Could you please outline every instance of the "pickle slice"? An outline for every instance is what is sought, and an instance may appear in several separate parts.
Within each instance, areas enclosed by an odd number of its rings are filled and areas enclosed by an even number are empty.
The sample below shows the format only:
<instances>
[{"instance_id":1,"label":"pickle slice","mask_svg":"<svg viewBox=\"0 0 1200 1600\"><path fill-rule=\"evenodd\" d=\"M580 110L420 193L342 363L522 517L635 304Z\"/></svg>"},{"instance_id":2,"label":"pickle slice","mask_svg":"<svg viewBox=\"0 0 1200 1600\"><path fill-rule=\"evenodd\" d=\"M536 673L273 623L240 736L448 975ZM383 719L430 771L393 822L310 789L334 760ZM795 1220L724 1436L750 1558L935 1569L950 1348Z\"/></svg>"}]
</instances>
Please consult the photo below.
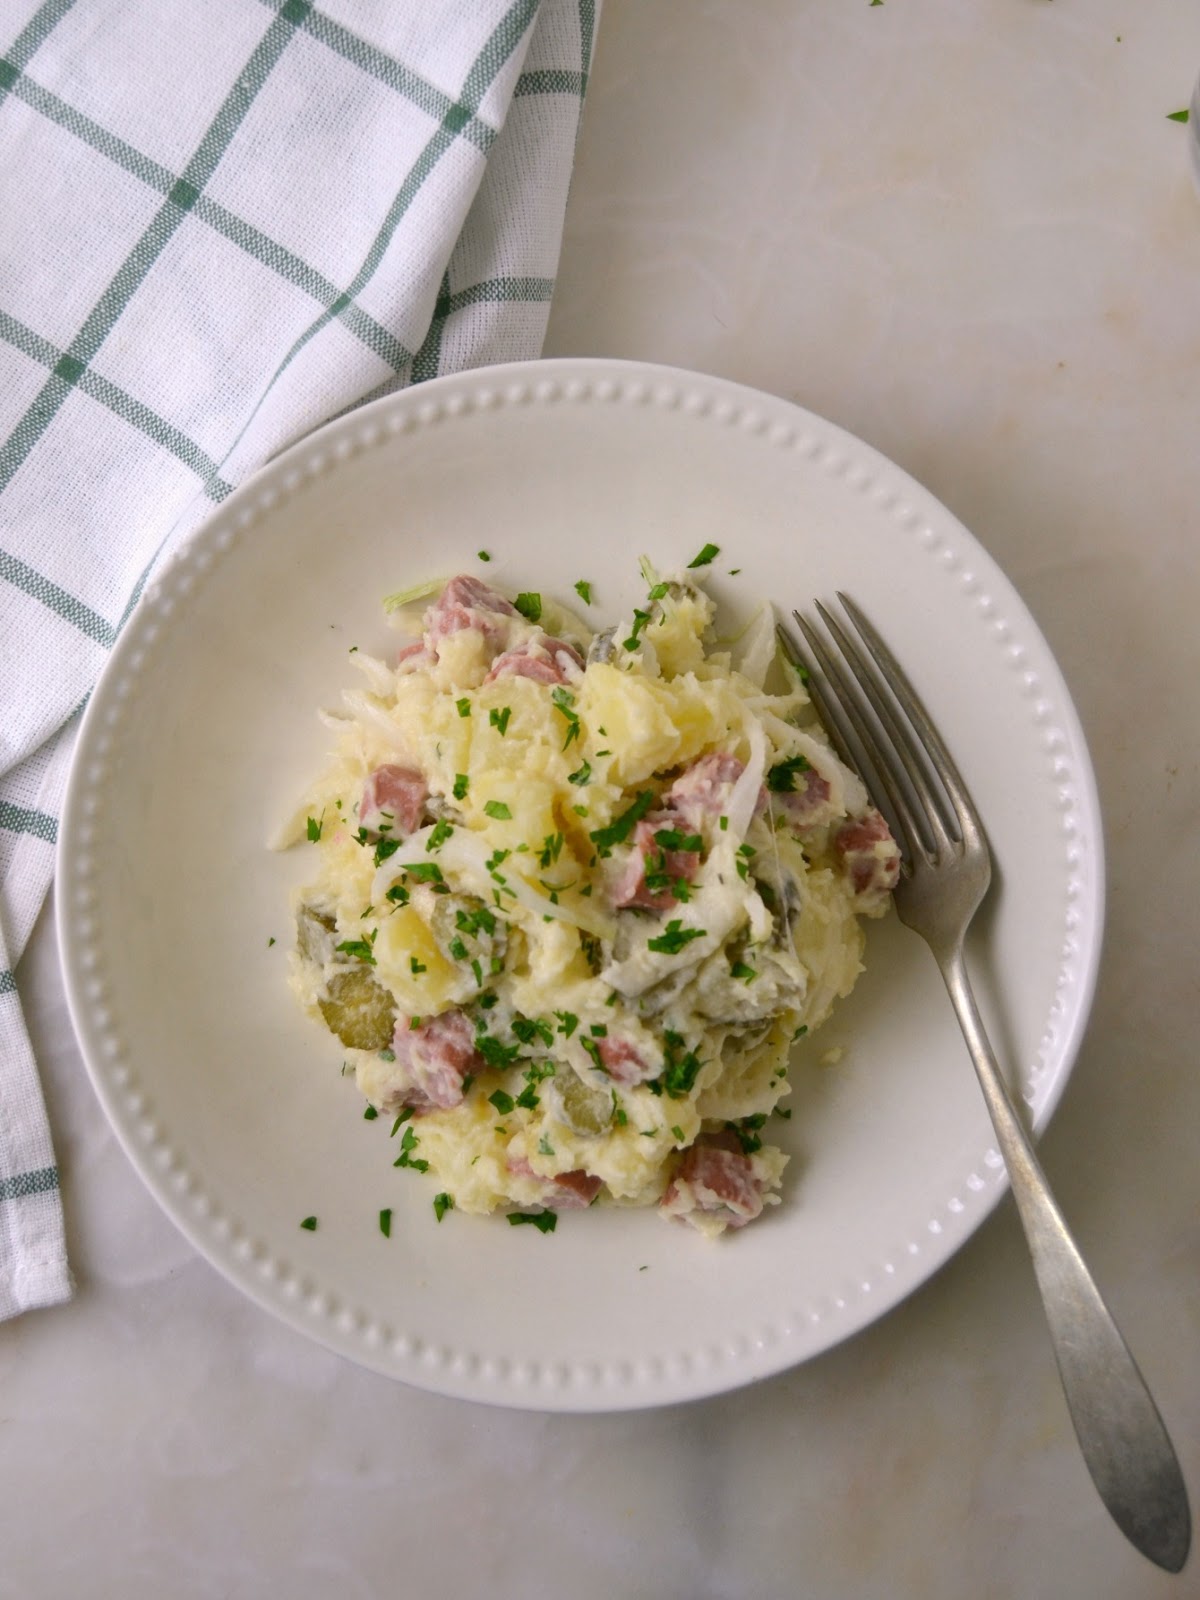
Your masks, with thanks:
<instances>
[{"instance_id":1,"label":"pickle slice","mask_svg":"<svg viewBox=\"0 0 1200 1600\"><path fill-rule=\"evenodd\" d=\"M365 969L357 968L337 973L329 982L327 996L317 1000L325 1024L346 1047L365 1050L380 1050L390 1045L394 1032L396 1015L394 999Z\"/></svg>"}]
</instances>

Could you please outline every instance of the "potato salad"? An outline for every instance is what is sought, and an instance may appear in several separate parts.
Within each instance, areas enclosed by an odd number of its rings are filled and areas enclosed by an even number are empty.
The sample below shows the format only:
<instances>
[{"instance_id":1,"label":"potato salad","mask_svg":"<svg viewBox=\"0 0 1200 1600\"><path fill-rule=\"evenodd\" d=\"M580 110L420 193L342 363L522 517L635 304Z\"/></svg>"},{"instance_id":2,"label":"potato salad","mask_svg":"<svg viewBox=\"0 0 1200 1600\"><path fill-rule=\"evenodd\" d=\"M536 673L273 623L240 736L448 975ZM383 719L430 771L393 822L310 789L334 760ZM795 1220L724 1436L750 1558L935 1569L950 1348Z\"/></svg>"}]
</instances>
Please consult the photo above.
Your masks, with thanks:
<instances>
[{"instance_id":1,"label":"potato salad","mask_svg":"<svg viewBox=\"0 0 1200 1600\"><path fill-rule=\"evenodd\" d=\"M344 694L333 758L300 807L287 841L313 852L313 879L298 895L290 982L303 1007L330 1033L375 1116L391 1119L394 1165L428 1175L438 1212L502 1213L550 1231L559 1211L596 1204L655 1208L710 1235L746 1225L776 1203L787 1157L769 1141L768 1119L785 1096L792 1041L818 1027L862 971L862 919L883 913L898 874L899 852L859 778L835 756L797 673L778 658L769 607L732 646L713 640L714 609L697 568L662 577L643 562L647 595L631 615L594 634L576 613L592 603L587 582L574 612L537 593L502 594L474 575L452 577L420 615L420 633L388 660L351 653L364 681Z\"/></svg>"}]
</instances>

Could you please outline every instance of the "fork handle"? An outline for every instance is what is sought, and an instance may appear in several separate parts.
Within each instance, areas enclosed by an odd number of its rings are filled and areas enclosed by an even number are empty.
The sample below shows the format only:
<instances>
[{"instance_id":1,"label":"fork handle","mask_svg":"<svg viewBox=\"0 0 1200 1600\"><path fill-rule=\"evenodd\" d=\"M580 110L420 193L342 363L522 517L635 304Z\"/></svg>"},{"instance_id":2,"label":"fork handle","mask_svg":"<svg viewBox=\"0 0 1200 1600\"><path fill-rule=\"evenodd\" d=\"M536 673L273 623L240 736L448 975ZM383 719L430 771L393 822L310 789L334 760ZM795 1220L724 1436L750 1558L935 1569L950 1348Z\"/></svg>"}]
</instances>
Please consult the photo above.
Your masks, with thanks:
<instances>
[{"instance_id":1,"label":"fork handle","mask_svg":"<svg viewBox=\"0 0 1200 1600\"><path fill-rule=\"evenodd\" d=\"M960 946L936 955L982 1088L1030 1250L1070 1414L1085 1462L1103 1501L1121 1530L1138 1550L1167 1571L1179 1572L1188 1556L1191 1528L1187 1491L1176 1454L1152 1396L1069 1231L1040 1166L993 1053L972 992Z\"/></svg>"}]
</instances>

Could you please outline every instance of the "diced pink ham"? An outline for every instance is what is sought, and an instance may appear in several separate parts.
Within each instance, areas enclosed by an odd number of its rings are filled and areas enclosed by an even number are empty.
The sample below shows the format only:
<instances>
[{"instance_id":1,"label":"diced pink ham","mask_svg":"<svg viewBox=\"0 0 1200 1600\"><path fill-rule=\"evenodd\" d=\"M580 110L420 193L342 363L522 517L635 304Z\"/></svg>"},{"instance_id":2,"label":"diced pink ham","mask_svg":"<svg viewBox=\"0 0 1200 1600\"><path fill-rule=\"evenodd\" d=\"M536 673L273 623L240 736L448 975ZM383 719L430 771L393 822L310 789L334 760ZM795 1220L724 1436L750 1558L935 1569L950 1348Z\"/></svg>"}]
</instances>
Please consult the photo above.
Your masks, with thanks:
<instances>
[{"instance_id":1,"label":"diced pink ham","mask_svg":"<svg viewBox=\"0 0 1200 1600\"><path fill-rule=\"evenodd\" d=\"M452 1108L462 1102L464 1095L464 1078L482 1068L483 1062L475 1047L475 1035L470 1021L461 1010L450 1010L424 1020L416 1028L403 1021L397 1027L392 1043L396 1058L394 1072L382 1104L386 1114L407 1105L417 1111Z\"/></svg>"},{"instance_id":2,"label":"diced pink ham","mask_svg":"<svg viewBox=\"0 0 1200 1600\"><path fill-rule=\"evenodd\" d=\"M509 1155L506 1162L509 1171L513 1174L537 1179L547 1187L542 1201L549 1209L560 1210L583 1209L590 1205L602 1186L602 1180L581 1169L574 1170L547 1178L536 1173L528 1159L520 1155Z\"/></svg>"},{"instance_id":3,"label":"diced pink ham","mask_svg":"<svg viewBox=\"0 0 1200 1600\"><path fill-rule=\"evenodd\" d=\"M811 766L797 776L796 787L789 791L775 792L770 797L777 814L789 825L796 828L813 825L820 821L829 820L826 814L831 796L831 785L815 768Z\"/></svg>"},{"instance_id":4,"label":"diced pink ham","mask_svg":"<svg viewBox=\"0 0 1200 1600\"><path fill-rule=\"evenodd\" d=\"M386 764L371 772L366 780L359 804L359 823L371 833L382 833L394 838L406 837L420 826L428 791L424 777L417 769L399 764Z\"/></svg>"},{"instance_id":5,"label":"diced pink ham","mask_svg":"<svg viewBox=\"0 0 1200 1600\"><path fill-rule=\"evenodd\" d=\"M838 829L832 841L834 852L851 884L855 896L868 901L879 901L894 889L899 879L901 856L886 820L876 808L870 808L862 816L849 820Z\"/></svg>"},{"instance_id":6,"label":"diced pink ham","mask_svg":"<svg viewBox=\"0 0 1200 1600\"><path fill-rule=\"evenodd\" d=\"M439 597L425 614L426 644L435 647L438 641L447 635L464 629L475 628L489 638L497 638L502 630L496 618L516 615L516 608L502 596L478 579L469 575L460 575L449 580Z\"/></svg>"},{"instance_id":7,"label":"diced pink ham","mask_svg":"<svg viewBox=\"0 0 1200 1600\"><path fill-rule=\"evenodd\" d=\"M597 1053L606 1071L614 1081L625 1086L631 1086L645 1081L654 1076L659 1069L647 1061L637 1047L626 1039L613 1035L606 1035L596 1039Z\"/></svg>"},{"instance_id":8,"label":"diced pink ham","mask_svg":"<svg viewBox=\"0 0 1200 1600\"><path fill-rule=\"evenodd\" d=\"M395 669L400 672L407 673L431 666L434 659L424 640L420 639L402 648L397 654L395 660Z\"/></svg>"},{"instance_id":9,"label":"diced pink ham","mask_svg":"<svg viewBox=\"0 0 1200 1600\"><path fill-rule=\"evenodd\" d=\"M602 1186L602 1179L580 1169L556 1175L553 1181L553 1192L547 1203L555 1210L585 1209L592 1203Z\"/></svg>"},{"instance_id":10,"label":"diced pink ham","mask_svg":"<svg viewBox=\"0 0 1200 1600\"><path fill-rule=\"evenodd\" d=\"M562 684L568 680L568 666L582 672L584 661L575 648L565 641L542 634L536 634L518 646L497 656L484 681L491 682L505 676L522 676L547 684Z\"/></svg>"},{"instance_id":11,"label":"diced pink ham","mask_svg":"<svg viewBox=\"0 0 1200 1600\"><path fill-rule=\"evenodd\" d=\"M700 864L700 852L667 849L656 841L655 834L662 831L687 832L687 827L679 828L683 819L675 813L659 812L636 824L631 851L612 893L613 904L618 908L635 908L649 910L664 910L678 903L678 897L672 887L648 887L646 880L647 868L654 874L665 874L671 883L693 881Z\"/></svg>"},{"instance_id":12,"label":"diced pink ham","mask_svg":"<svg viewBox=\"0 0 1200 1600\"><path fill-rule=\"evenodd\" d=\"M739 1228L755 1219L762 1212L764 1203L762 1187L754 1172L750 1159L743 1151L735 1133L723 1131L715 1134L702 1134L684 1154L661 1203L661 1209L669 1215L685 1217L692 1210L720 1215L729 1227Z\"/></svg>"},{"instance_id":13,"label":"diced pink ham","mask_svg":"<svg viewBox=\"0 0 1200 1600\"><path fill-rule=\"evenodd\" d=\"M732 789L744 770L744 763L729 753L717 752L699 758L676 779L664 796L664 803L695 830L699 829L706 819L719 815L727 806Z\"/></svg>"}]
</instances>

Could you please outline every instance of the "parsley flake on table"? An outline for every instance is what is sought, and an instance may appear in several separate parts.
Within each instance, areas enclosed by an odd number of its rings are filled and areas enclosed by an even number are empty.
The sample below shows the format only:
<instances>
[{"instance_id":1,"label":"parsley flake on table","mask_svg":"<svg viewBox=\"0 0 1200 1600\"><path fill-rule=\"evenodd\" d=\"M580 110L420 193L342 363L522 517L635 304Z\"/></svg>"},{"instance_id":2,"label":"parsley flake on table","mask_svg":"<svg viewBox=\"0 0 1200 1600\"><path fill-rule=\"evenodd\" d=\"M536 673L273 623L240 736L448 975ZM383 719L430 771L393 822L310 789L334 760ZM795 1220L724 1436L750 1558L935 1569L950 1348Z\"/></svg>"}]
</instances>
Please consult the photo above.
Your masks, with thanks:
<instances>
[{"instance_id":1,"label":"parsley flake on table","mask_svg":"<svg viewBox=\"0 0 1200 1600\"><path fill-rule=\"evenodd\" d=\"M526 1224L531 1225L545 1234L554 1232L557 1222L557 1214L553 1211L544 1211L536 1213L514 1212L508 1214L508 1222L514 1226Z\"/></svg>"},{"instance_id":2,"label":"parsley flake on table","mask_svg":"<svg viewBox=\"0 0 1200 1600\"><path fill-rule=\"evenodd\" d=\"M695 569L709 565L720 552L720 547L711 543L706 543L694 559L688 563L688 569Z\"/></svg>"},{"instance_id":3,"label":"parsley flake on table","mask_svg":"<svg viewBox=\"0 0 1200 1600\"><path fill-rule=\"evenodd\" d=\"M1183 109L1172 113L1167 114L1167 120L1171 120L1183 124L1189 123L1190 113L1188 108Z\"/></svg>"},{"instance_id":4,"label":"parsley flake on table","mask_svg":"<svg viewBox=\"0 0 1200 1600\"><path fill-rule=\"evenodd\" d=\"M316 1216L309 1216L302 1220L299 1226L306 1231L315 1232L318 1226L318 1220Z\"/></svg>"},{"instance_id":5,"label":"parsley flake on table","mask_svg":"<svg viewBox=\"0 0 1200 1600\"><path fill-rule=\"evenodd\" d=\"M380 1210L379 1215L379 1226L381 1234L386 1238L390 1238L392 1215L393 1214L391 1208L385 1208Z\"/></svg>"},{"instance_id":6,"label":"parsley flake on table","mask_svg":"<svg viewBox=\"0 0 1200 1600\"><path fill-rule=\"evenodd\" d=\"M436 1220L439 1224L448 1210L454 1209L454 1199L449 1193L443 1192L436 1195L433 1200L433 1206Z\"/></svg>"},{"instance_id":7,"label":"parsley flake on table","mask_svg":"<svg viewBox=\"0 0 1200 1600\"><path fill-rule=\"evenodd\" d=\"M592 602L590 581L584 580L579 580L574 585L575 591L584 602L590 605Z\"/></svg>"}]
</instances>

